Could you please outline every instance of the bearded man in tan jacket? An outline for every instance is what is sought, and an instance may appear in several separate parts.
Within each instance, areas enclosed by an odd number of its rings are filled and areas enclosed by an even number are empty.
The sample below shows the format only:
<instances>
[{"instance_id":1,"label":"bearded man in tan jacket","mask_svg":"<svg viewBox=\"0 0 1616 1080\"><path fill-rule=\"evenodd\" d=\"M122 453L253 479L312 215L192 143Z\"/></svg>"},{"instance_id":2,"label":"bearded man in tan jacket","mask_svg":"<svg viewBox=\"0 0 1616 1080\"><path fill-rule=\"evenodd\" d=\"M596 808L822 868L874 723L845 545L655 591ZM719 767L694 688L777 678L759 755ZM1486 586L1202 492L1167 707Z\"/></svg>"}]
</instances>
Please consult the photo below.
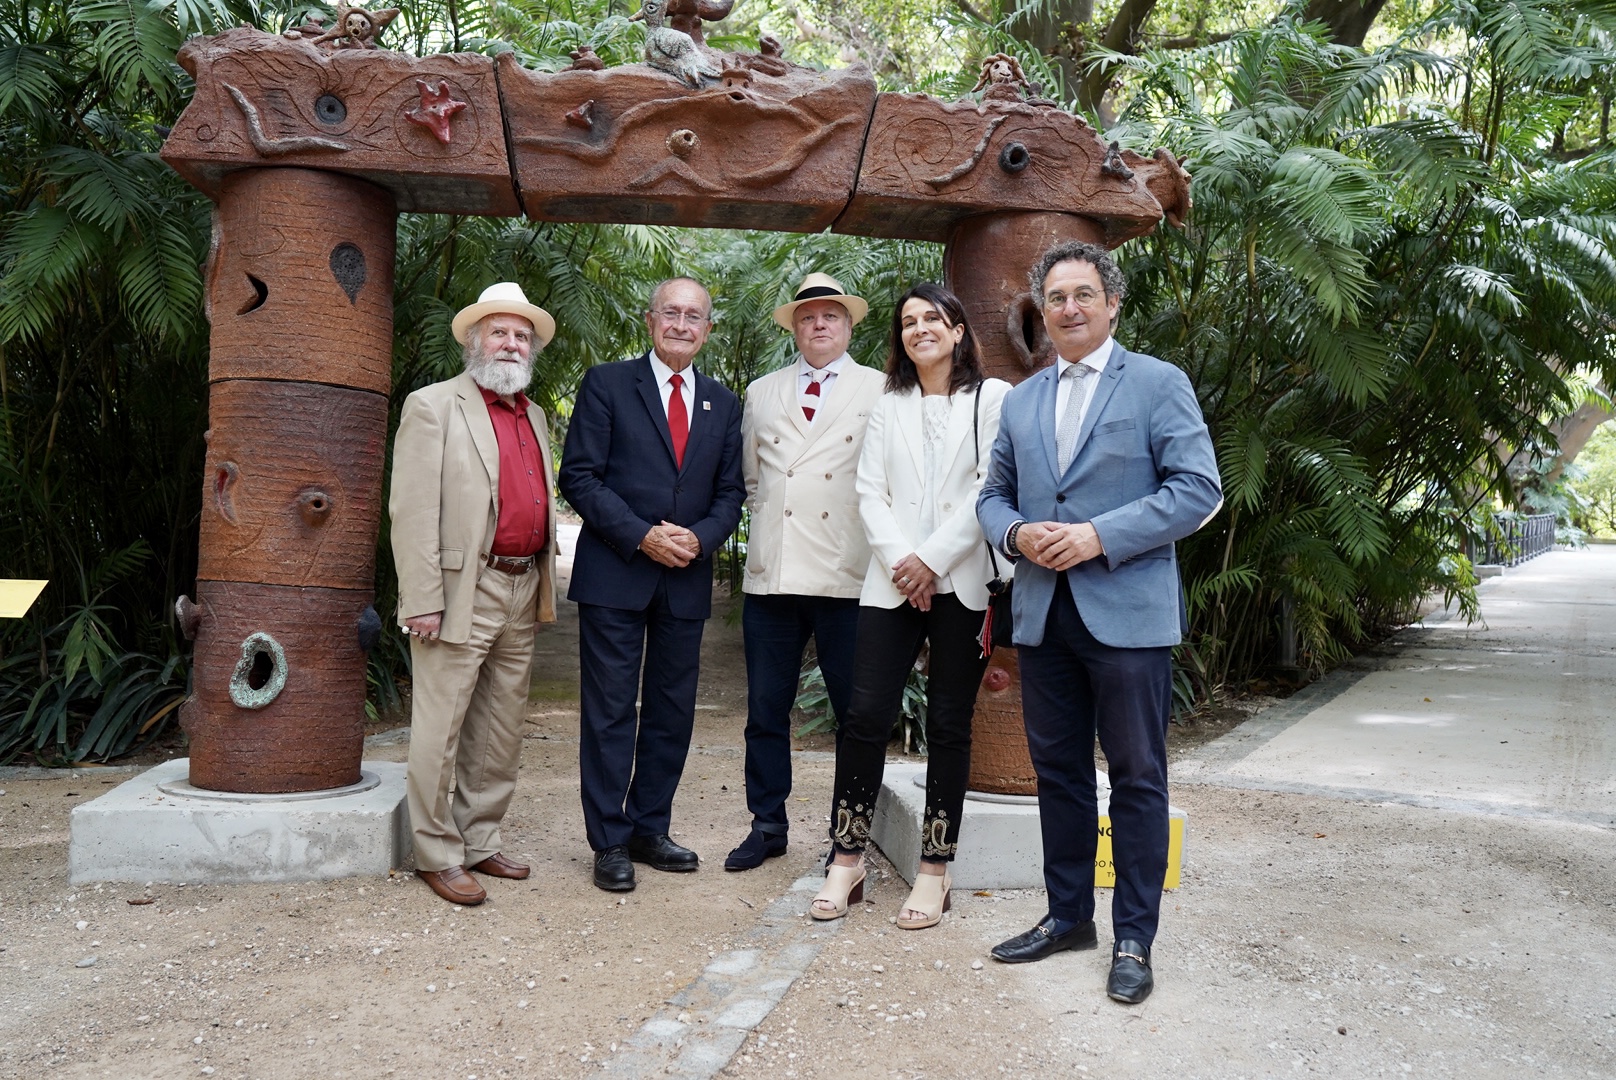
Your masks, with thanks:
<instances>
[{"instance_id":1,"label":"bearded man in tan jacket","mask_svg":"<svg viewBox=\"0 0 1616 1080\"><path fill-rule=\"evenodd\" d=\"M487 896L470 872L522 880L530 869L502 855L499 826L515 790L536 623L554 621L555 526L553 469L545 416L523 393L531 379L533 357L556 333L552 316L528 302L517 283L495 284L453 318L452 331L464 348L465 370L460 376L420 389L407 397L395 443L390 499L391 539L399 581L399 623L411 639L413 687L407 798L419 878L450 903L475 905Z\"/></svg>"},{"instance_id":2,"label":"bearded man in tan jacket","mask_svg":"<svg viewBox=\"0 0 1616 1080\"><path fill-rule=\"evenodd\" d=\"M773 312L775 322L793 334L800 354L793 364L755 380L747 389L742 426L742 464L751 514L748 538L743 634L748 680L745 775L748 806L753 818L750 834L725 860L726 870L748 870L787 850L786 802L792 787L790 718L807 641L813 637L826 691L838 722L845 715L850 695L860 592L869 555L854 485L868 417L885 384L882 372L860 366L848 353L853 328L867 313L869 305L826 274L808 274L791 300Z\"/></svg>"}]
</instances>

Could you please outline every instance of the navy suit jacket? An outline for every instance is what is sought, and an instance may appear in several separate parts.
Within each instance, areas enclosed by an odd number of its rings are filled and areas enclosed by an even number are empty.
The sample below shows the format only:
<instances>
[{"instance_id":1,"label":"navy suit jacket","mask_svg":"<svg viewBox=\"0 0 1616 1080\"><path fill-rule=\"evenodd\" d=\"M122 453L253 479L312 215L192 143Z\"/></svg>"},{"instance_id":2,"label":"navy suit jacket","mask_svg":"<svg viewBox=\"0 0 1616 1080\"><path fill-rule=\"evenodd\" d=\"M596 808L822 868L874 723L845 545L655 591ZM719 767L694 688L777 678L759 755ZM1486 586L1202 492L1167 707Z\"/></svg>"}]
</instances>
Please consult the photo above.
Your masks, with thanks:
<instances>
[{"instance_id":1,"label":"navy suit jacket","mask_svg":"<svg viewBox=\"0 0 1616 1080\"><path fill-rule=\"evenodd\" d=\"M1115 346L1078 432L1075 455L1065 473L1057 471L1056 364L1039 371L1011 390L1003 404L988 477L978 498L978 519L989 542L1001 547L1007 528L1017 520L1092 523L1105 553L1066 571L1071 593L1086 627L1100 643L1124 648L1172 646L1180 642L1185 616L1174 542L1199 530L1222 505L1220 478L1212 444L1194 391L1186 375L1172 364ZM1016 645L1039 646L1055 590L1056 573L1022 559L1017 565L1012 603Z\"/></svg>"},{"instance_id":2,"label":"navy suit jacket","mask_svg":"<svg viewBox=\"0 0 1616 1080\"><path fill-rule=\"evenodd\" d=\"M697 371L689 435L682 466L676 466L666 415L647 353L633 359L595 366L585 373L569 423L558 478L559 491L583 519L567 597L575 602L629 610L645 610L664 574L671 613L678 618L705 619L711 614L712 558L738 524L745 493L741 462L741 406L735 393ZM683 568L664 567L637 549L650 528L665 520L691 529L701 542L702 557Z\"/></svg>"}]
</instances>

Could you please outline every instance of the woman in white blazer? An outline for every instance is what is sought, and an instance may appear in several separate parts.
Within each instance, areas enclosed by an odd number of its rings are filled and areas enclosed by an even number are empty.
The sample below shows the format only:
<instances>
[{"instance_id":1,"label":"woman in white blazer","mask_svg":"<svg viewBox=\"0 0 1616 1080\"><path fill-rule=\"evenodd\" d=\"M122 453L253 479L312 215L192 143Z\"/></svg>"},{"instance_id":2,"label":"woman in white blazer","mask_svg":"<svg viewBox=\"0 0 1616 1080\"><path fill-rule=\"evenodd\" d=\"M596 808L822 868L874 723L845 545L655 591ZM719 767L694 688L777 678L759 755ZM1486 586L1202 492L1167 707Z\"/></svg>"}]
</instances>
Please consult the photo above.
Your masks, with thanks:
<instances>
[{"instance_id":1,"label":"woman in white blazer","mask_svg":"<svg viewBox=\"0 0 1616 1080\"><path fill-rule=\"evenodd\" d=\"M886 745L897 717L908 675L924 642L930 642L927 720L929 755L920 869L896 924L903 929L935 926L948 906L948 864L954 857L969 770L972 713L986 662L979 642L993 571L974 508L986 474L1008 383L984 377L975 340L958 297L936 284L922 283L903 294L895 308L885 390L871 412L857 473L858 507L872 555L862 590L852 694L838 749L832 812L833 861L810 913L815 919L837 919L863 897L863 853L881 784Z\"/></svg>"}]
</instances>

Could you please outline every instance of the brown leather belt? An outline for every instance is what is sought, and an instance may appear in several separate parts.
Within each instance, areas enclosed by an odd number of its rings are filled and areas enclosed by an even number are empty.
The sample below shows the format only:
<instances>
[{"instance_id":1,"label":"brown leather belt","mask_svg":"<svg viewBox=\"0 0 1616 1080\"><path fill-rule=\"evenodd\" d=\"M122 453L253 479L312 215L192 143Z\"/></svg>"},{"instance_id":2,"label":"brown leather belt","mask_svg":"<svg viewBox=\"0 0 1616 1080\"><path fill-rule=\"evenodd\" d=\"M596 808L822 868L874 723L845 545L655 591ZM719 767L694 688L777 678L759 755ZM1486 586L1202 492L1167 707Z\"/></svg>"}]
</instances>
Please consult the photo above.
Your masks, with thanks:
<instances>
[{"instance_id":1,"label":"brown leather belt","mask_svg":"<svg viewBox=\"0 0 1616 1080\"><path fill-rule=\"evenodd\" d=\"M512 575L523 575L535 567L535 556L530 556L523 558L511 558L488 554L486 558L486 565L490 567Z\"/></svg>"}]
</instances>

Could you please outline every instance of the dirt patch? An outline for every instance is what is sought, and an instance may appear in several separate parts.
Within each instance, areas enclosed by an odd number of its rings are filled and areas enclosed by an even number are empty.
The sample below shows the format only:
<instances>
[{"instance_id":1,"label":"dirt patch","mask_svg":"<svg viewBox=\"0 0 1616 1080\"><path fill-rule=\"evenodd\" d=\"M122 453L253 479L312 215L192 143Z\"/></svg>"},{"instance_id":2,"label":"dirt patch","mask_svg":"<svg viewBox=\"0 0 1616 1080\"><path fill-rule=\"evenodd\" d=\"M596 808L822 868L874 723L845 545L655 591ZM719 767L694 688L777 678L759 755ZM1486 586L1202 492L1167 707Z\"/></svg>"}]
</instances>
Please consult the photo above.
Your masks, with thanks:
<instances>
[{"instance_id":1,"label":"dirt patch","mask_svg":"<svg viewBox=\"0 0 1616 1080\"><path fill-rule=\"evenodd\" d=\"M954 911L935 929L906 934L891 924L908 888L882 859L873 858L868 902L820 940L822 951L725 1071L740 1077L1152 1077L1616 1075L1616 902L1609 893L1616 865L1608 831L1556 823L1176 784L1172 798L1191 818L1184 885L1168 896L1157 954L1158 991L1142 1008L1126 1009L1103 998L1104 955L1082 952L1015 969L994 964L986 950L1044 914L1043 892L954 893ZM0 782L0 1077L543 1077L593 1077L623 1041L718 956L749 943L761 911L822 859L833 762L826 752L798 756L789 854L747 874L725 874L718 865L747 829L741 750L745 689L738 623L716 618L707 630L694 746L674 810L675 837L703 855L701 872L674 876L641 868L639 889L620 898L592 888L577 789L576 619L570 614L540 637L520 787L505 826L508 853L535 865L528 882L487 881L491 901L476 909L451 908L409 876L271 886L67 885L68 812L124 778L115 775ZM1173 759L1240 722L1256 701L1204 714L1170 732ZM401 761L406 747L396 741L367 756ZM1100 893L1101 941L1109 941L1108 893Z\"/></svg>"}]
</instances>

